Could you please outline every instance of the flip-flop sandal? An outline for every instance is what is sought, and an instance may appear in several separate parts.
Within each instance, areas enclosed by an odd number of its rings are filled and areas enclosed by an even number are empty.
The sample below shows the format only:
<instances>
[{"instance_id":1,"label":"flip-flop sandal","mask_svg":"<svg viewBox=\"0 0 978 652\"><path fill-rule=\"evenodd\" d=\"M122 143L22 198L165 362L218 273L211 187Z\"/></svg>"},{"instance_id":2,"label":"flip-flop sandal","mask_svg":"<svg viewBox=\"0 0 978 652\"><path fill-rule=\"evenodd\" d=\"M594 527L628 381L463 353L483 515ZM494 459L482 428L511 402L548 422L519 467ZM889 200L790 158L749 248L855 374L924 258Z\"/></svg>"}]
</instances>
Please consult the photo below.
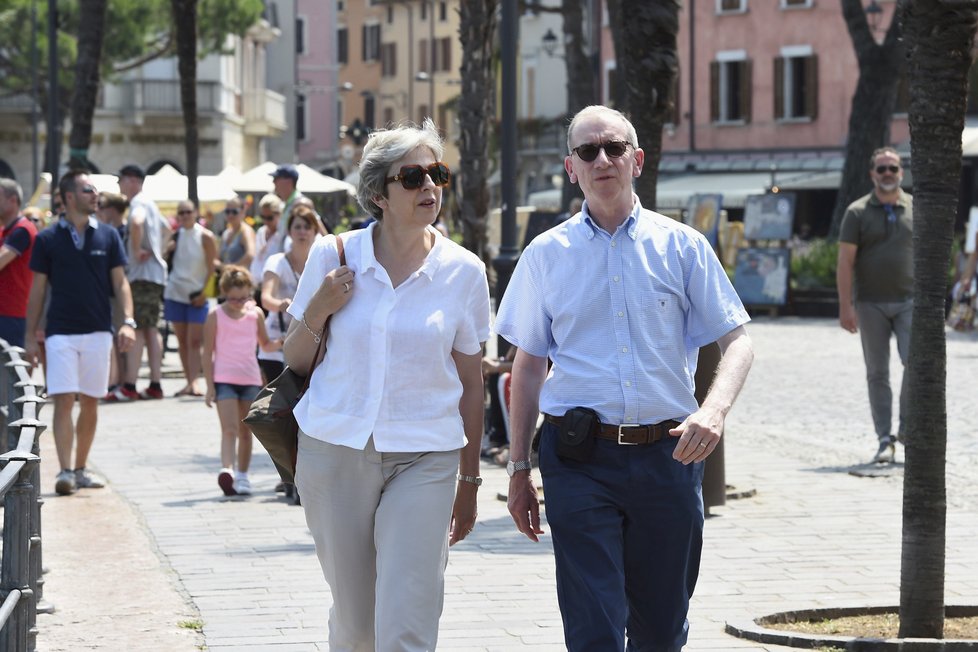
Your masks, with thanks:
<instances>
[{"instance_id":1,"label":"flip-flop sandal","mask_svg":"<svg viewBox=\"0 0 978 652\"><path fill-rule=\"evenodd\" d=\"M174 397L192 396L195 395L193 388L188 386L180 390L174 394Z\"/></svg>"}]
</instances>

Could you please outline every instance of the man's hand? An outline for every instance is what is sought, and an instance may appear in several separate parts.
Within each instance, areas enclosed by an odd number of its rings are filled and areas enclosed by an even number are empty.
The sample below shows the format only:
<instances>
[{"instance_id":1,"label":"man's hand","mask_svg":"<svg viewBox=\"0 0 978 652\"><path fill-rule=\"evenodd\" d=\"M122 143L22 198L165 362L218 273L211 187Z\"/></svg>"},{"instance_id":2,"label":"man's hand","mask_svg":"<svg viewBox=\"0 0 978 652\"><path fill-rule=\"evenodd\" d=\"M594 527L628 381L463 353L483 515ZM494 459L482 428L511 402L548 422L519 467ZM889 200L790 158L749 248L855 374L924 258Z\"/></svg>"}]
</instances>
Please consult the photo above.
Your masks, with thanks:
<instances>
[{"instance_id":1,"label":"man's hand","mask_svg":"<svg viewBox=\"0 0 978 652\"><path fill-rule=\"evenodd\" d=\"M25 350L24 359L34 367L38 366L40 348L36 334L30 333L25 333Z\"/></svg>"},{"instance_id":2,"label":"man's hand","mask_svg":"<svg viewBox=\"0 0 978 652\"><path fill-rule=\"evenodd\" d=\"M121 325L117 334L117 347L120 352L125 352L129 350L135 342L135 332L133 328L127 325Z\"/></svg>"},{"instance_id":3,"label":"man's hand","mask_svg":"<svg viewBox=\"0 0 978 652\"><path fill-rule=\"evenodd\" d=\"M510 479L508 495L508 508L519 532L527 536L531 540L535 542L539 541L538 535L543 533L540 524L539 501L536 488L531 477L531 471L517 471Z\"/></svg>"},{"instance_id":4,"label":"man's hand","mask_svg":"<svg viewBox=\"0 0 978 652\"><path fill-rule=\"evenodd\" d=\"M724 421L723 414L717 411L701 408L688 417L677 427L669 431L670 436L680 437L673 454L673 458L685 465L705 460L715 449L723 433Z\"/></svg>"},{"instance_id":5,"label":"man's hand","mask_svg":"<svg viewBox=\"0 0 978 652\"><path fill-rule=\"evenodd\" d=\"M858 320L854 306L840 303L840 312L839 321L841 327L851 333L856 333L858 330Z\"/></svg>"}]
</instances>

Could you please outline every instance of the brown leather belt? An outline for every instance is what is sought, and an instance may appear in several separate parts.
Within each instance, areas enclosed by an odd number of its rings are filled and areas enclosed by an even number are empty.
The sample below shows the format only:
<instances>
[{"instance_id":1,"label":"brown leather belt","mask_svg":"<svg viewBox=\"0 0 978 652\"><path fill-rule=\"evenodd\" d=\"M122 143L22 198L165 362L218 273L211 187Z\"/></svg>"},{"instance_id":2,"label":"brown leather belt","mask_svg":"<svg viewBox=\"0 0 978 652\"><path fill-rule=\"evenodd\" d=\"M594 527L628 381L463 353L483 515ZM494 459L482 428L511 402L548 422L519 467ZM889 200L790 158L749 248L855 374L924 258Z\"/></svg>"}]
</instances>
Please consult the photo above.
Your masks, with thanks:
<instances>
[{"instance_id":1,"label":"brown leather belt","mask_svg":"<svg viewBox=\"0 0 978 652\"><path fill-rule=\"evenodd\" d=\"M678 421L670 420L655 424L646 425L628 424L614 425L601 423L598 434L600 438L611 440L623 445L636 445L653 443L669 436L668 431L678 426ZM546 421L559 427L563 418L551 415L544 414Z\"/></svg>"}]
</instances>

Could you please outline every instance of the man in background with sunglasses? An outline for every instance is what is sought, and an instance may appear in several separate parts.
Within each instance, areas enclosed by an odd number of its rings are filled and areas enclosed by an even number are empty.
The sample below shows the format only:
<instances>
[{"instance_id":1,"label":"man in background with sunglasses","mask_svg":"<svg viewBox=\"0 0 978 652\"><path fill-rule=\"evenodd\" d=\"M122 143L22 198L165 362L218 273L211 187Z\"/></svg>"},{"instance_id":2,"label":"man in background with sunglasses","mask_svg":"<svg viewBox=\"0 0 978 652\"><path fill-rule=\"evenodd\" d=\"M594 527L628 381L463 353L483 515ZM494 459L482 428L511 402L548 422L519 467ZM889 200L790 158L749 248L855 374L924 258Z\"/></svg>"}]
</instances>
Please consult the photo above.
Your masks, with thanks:
<instances>
[{"instance_id":1,"label":"man in background with sunglasses","mask_svg":"<svg viewBox=\"0 0 978 652\"><path fill-rule=\"evenodd\" d=\"M111 296L121 297L124 320L116 335L119 351L128 351L135 339L132 300L124 269L127 261L122 241L116 229L97 220L95 216L98 195L86 171L71 171L60 179L59 190L65 209L64 216L37 235L30 263L33 280L28 306L25 345L27 360L35 362L39 347L35 331L41 317L49 284L52 292L45 330L47 394L54 402L53 430L60 471L56 477L55 492L60 495L72 494L77 488L103 487L103 480L86 469L88 455L94 440L98 405L108 386L112 340ZM77 422L72 422L72 409L77 395L80 407Z\"/></svg>"},{"instance_id":2,"label":"man in background with sunglasses","mask_svg":"<svg viewBox=\"0 0 978 652\"><path fill-rule=\"evenodd\" d=\"M899 402L899 426L897 440L892 435L892 392L889 380L890 337L895 334L899 357L905 368L908 359L913 305L912 196L902 191L903 173L900 156L893 148L885 147L875 151L871 157L869 173L874 190L850 204L842 220L839 241L837 276L841 327L852 333L860 333L867 375L871 413L878 439L878 450L872 461L889 464L895 460L895 441L902 440L907 401L907 377L904 372Z\"/></svg>"},{"instance_id":3,"label":"man in background with sunglasses","mask_svg":"<svg viewBox=\"0 0 978 652\"><path fill-rule=\"evenodd\" d=\"M702 492L703 461L713 452L722 434L725 417L743 385L754 356L744 325L749 318L707 239L689 226L643 208L631 185L645 164L634 127L620 112L600 106L582 108L569 125L565 168L571 183L580 184L585 200L581 212L535 238L522 253L497 314L495 330L518 348L512 371L509 509L519 531L535 542L541 533L538 497L531 475L529 447L540 410L546 414L538 453L548 520L553 535L558 593L567 649L577 652L626 649L640 651L679 651L688 640L687 608L698 575L704 519ZM717 341L723 354L712 386L701 407L694 398L694 378L699 348Z\"/></svg>"}]
</instances>

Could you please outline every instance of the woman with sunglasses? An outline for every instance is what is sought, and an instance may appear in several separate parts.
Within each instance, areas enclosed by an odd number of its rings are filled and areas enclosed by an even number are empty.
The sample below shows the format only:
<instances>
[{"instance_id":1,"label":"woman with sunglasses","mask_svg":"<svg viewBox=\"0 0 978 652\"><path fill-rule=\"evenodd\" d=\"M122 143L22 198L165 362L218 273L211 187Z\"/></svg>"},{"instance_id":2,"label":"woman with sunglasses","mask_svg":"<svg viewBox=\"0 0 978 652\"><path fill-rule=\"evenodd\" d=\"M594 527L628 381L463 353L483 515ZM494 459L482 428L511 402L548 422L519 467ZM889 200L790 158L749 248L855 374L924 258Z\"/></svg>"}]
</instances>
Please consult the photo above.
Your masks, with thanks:
<instances>
[{"instance_id":1,"label":"woman with sunglasses","mask_svg":"<svg viewBox=\"0 0 978 652\"><path fill-rule=\"evenodd\" d=\"M164 292L164 318L171 323L178 342L178 352L187 384L174 396L204 396L197 382L202 370L201 350L204 324L208 315L208 302L203 290L214 271L217 248L215 235L198 223L198 212L193 202L184 199L177 206L178 227L174 232L167 246L167 257L170 262L170 268Z\"/></svg>"},{"instance_id":2,"label":"woman with sunglasses","mask_svg":"<svg viewBox=\"0 0 978 652\"><path fill-rule=\"evenodd\" d=\"M474 528L483 419L482 345L489 334L489 297L484 265L478 258L433 230L451 174L441 159L445 147L430 118L420 128L410 125L371 133L360 162L359 203L376 221L365 228L342 235L344 265L334 237L323 238L313 247L289 311L294 317L285 345L285 362L299 373L313 372L309 388L294 410L300 428L296 483L333 601L329 619L329 643L334 649L435 650L449 546L464 539ZM313 359L321 338L328 338L326 359L317 366Z\"/></svg>"},{"instance_id":3,"label":"woman with sunglasses","mask_svg":"<svg viewBox=\"0 0 978 652\"><path fill-rule=\"evenodd\" d=\"M227 202L225 212L226 225L221 237L218 272L219 274L223 265L232 264L238 265L248 269L255 255L255 233L251 226L244 221L243 201L236 197Z\"/></svg>"}]
</instances>

